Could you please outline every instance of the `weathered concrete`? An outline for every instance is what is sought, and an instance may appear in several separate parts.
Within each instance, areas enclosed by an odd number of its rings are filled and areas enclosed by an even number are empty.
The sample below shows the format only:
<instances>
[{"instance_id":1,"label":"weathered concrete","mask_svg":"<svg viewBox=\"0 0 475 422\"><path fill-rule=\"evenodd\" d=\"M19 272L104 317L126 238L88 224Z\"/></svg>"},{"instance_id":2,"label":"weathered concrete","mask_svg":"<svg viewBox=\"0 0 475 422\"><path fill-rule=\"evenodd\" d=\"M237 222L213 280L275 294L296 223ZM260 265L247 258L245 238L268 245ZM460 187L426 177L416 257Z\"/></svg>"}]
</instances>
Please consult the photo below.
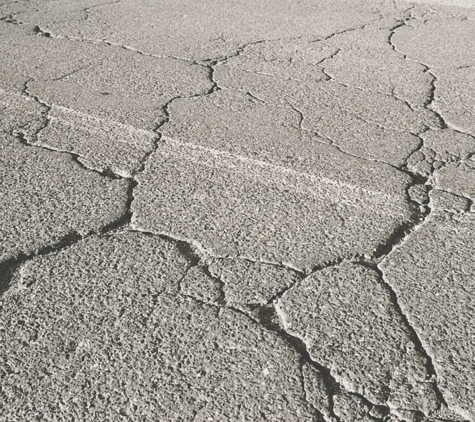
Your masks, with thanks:
<instances>
[{"instance_id":1,"label":"weathered concrete","mask_svg":"<svg viewBox=\"0 0 475 422\"><path fill-rule=\"evenodd\" d=\"M228 0L192 1L0 0L0 421L215 420L354 422L475 422L474 266L473 259L475 180L475 8L470 0Z\"/></svg>"},{"instance_id":2,"label":"weathered concrete","mask_svg":"<svg viewBox=\"0 0 475 422\"><path fill-rule=\"evenodd\" d=\"M260 327L246 316L226 309L219 309L176 294L189 265L172 242L134 232L115 235L91 238L59 253L36 259L23 266L2 298L0 314L2 340L0 344L2 371L2 419L79 419L83 420L137 418L145 420L176 420L193 418L203 420L250 420L269 419L285 421L291 419L314 420L313 409L305 402L298 354L281 339Z\"/></svg>"},{"instance_id":3,"label":"weathered concrete","mask_svg":"<svg viewBox=\"0 0 475 422\"><path fill-rule=\"evenodd\" d=\"M218 256L237 256L274 263L281 263L303 271L310 271L316 266L339 260L350 255L375 255L397 228L411 221L411 210L404 200L404 188L408 178L388 167L386 171L394 173L393 191L368 189L336 179L299 172L288 168L189 144L184 144L167 139L153 155L146 169L137 178L139 184L134 193L132 225L135 229L152 232L187 241Z\"/></svg>"}]
</instances>

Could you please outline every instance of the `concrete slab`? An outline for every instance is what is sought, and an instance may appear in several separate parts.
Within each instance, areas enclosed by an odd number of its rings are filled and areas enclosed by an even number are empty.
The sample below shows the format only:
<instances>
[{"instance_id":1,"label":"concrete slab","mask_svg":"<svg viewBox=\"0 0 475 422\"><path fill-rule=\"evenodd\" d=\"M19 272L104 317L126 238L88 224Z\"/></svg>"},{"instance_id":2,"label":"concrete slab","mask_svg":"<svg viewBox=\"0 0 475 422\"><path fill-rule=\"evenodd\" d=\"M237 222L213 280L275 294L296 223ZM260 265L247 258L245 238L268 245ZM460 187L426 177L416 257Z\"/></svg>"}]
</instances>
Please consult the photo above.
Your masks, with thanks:
<instances>
[{"instance_id":1,"label":"concrete slab","mask_svg":"<svg viewBox=\"0 0 475 422\"><path fill-rule=\"evenodd\" d=\"M187 241L220 257L232 256L283 264L309 273L313 268L356 255L375 256L401 225L409 223L414 215L406 201L404 189L408 181L405 175L387 167L394 175L392 190L386 191L384 184L379 188L369 189L336 178L300 172L284 167L195 145L182 143L166 139L149 160L144 172L137 176L138 185L134 194L132 225L135 229L168 235L173 238Z\"/></svg>"}]
</instances>

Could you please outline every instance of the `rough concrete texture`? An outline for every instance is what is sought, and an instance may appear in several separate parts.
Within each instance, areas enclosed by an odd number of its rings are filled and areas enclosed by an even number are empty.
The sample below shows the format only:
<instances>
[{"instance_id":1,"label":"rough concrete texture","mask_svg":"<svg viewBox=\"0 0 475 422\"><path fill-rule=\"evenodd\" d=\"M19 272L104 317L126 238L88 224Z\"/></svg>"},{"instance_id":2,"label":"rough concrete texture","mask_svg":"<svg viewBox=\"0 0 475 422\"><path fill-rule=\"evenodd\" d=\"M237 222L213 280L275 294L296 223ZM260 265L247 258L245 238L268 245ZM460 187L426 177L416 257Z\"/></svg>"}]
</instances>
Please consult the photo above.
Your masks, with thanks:
<instances>
[{"instance_id":1,"label":"rough concrete texture","mask_svg":"<svg viewBox=\"0 0 475 422\"><path fill-rule=\"evenodd\" d=\"M149 57L115 46L77 42L44 34L34 25L12 25L4 20L0 22L2 37L0 48L2 56L6 58L0 65L0 74L2 74L2 88L21 90L26 85L30 94L39 98L42 102L62 106L90 115L115 120L120 123L132 125L137 128L152 130L165 119L163 108L168 101L177 96L204 94L213 86L207 77L208 69L204 66L186 61L163 57Z\"/></svg>"},{"instance_id":2,"label":"rough concrete texture","mask_svg":"<svg viewBox=\"0 0 475 422\"><path fill-rule=\"evenodd\" d=\"M330 369L332 376L349 391L360 394L376 404L389 403L390 407L406 409L422 409L426 414L437 407L436 395L430 381L430 375L426 369L426 358L415 350L415 346L411 340L411 334L391 300L391 293L382 281L377 271L353 264L344 264L316 272L286 292L277 304L277 310L287 331L300 338L306 344L312 360L319 362Z\"/></svg>"},{"instance_id":3,"label":"rough concrete texture","mask_svg":"<svg viewBox=\"0 0 475 422\"><path fill-rule=\"evenodd\" d=\"M25 136L30 138L43 128L44 124L44 115L47 111L46 107L34 100L34 99L0 90L0 128L3 133L12 134L15 132L20 132Z\"/></svg>"},{"instance_id":4,"label":"rough concrete texture","mask_svg":"<svg viewBox=\"0 0 475 422\"><path fill-rule=\"evenodd\" d=\"M168 235L191 243L220 257L241 257L283 264L302 271L310 271L316 266L336 261L350 255L376 255L397 229L411 220L411 209L403 199L403 188L407 178L401 173L392 191L372 190L321 175L317 176L211 149L166 139L153 155L145 171L137 176L138 185L134 194L132 225L134 229Z\"/></svg>"},{"instance_id":5,"label":"rough concrete texture","mask_svg":"<svg viewBox=\"0 0 475 422\"><path fill-rule=\"evenodd\" d=\"M208 264L208 269L211 274L221 281L227 303L234 306L243 305L265 305L270 301L280 292L288 288L297 282L300 278L299 274L287 268L272 265L263 263L259 263L243 260L219 259L212 259Z\"/></svg>"},{"instance_id":6,"label":"rough concrete texture","mask_svg":"<svg viewBox=\"0 0 475 422\"><path fill-rule=\"evenodd\" d=\"M1 236L0 261L16 258L20 254L29 254L57 244L66 236L85 235L91 232L96 232L120 219L126 212L127 193L129 184L126 180L114 180L103 177L93 172L84 170L67 156L60 153L47 151L22 144L16 138L3 134L0 139L0 175L2 182L2 199L0 203L0 213L2 217L0 226Z\"/></svg>"},{"instance_id":7,"label":"rough concrete texture","mask_svg":"<svg viewBox=\"0 0 475 422\"><path fill-rule=\"evenodd\" d=\"M474 359L475 338L474 329L474 309L473 259L475 220L471 213L435 212L431 218L404 243L384 260L381 267L387 281L395 291L402 310L408 317L411 324L418 332L422 343L432 359L434 367L438 375L438 384L447 402L464 417L472 421L475 416L474 399L475 380L473 376L475 372ZM444 265L433 265L439 261Z\"/></svg>"},{"instance_id":8,"label":"rough concrete texture","mask_svg":"<svg viewBox=\"0 0 475 422\"><path fill-rule=\"evenodd\" d=\"M268 332L244 315L177 295L180 281L188 270L188 263L175 244L159 238L136 233L91 238L64 251L31 261L22 268L3 297L0 315L2 330L2 400L4 404L2 418L6 420L54 419L58 413L79 420L125 420L130 418L144 420L180 420L194 418L200 420L290 420L313 420L313 409L305 402L298 354L278 336Z\"/></svg>"},{"instance_id":9,"label":"rough concrete texture","mask_svg":"<svg viewBox=\"0 0 475 422\"><path fill-rule=\"evenodd\" d=\"M475 268L473 264L475 229L475 8L472 0L161 0L5 0L0 5L0 421L172 421L475 422Z\"/></svg>"},{"instance_id":10,"label":"rough concrete texture","mask_svg":"<svg viewBox=\"0 0 475 422\"><path fill-rule=\"evenodd\" d=\"M78 155L78 160L85 166L102 172L107 171L129 178L143 167L143 160L155 147L155 143L158 138L156 133L139 129L112 121L93 117L67 108L53 105L47 115L48 124L38 137L38 141L34 144L57 150L70 152Z\"/></svg>"}]
</instances>

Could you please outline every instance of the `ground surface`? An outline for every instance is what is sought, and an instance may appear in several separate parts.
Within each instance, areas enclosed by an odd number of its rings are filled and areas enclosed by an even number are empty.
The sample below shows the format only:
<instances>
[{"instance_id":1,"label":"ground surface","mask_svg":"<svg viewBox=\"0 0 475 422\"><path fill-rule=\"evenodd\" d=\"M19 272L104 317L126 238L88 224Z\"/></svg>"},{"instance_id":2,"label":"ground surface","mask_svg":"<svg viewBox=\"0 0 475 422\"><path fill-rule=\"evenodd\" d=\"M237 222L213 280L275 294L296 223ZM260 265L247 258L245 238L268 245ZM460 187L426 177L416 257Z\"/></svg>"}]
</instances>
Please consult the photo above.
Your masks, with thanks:
<instances>
[{"instance_id":1,"label":"ground surface","mask_svg":"<svg viewBox=\"0 0 475 422\"><path fill-rule=\"evenodd\" d=\"M357 421L475 421L475 10L473 0L394 1L386 0L156 0L132 1L0 0L0 421Z\"/></svg>"}]
</instances>

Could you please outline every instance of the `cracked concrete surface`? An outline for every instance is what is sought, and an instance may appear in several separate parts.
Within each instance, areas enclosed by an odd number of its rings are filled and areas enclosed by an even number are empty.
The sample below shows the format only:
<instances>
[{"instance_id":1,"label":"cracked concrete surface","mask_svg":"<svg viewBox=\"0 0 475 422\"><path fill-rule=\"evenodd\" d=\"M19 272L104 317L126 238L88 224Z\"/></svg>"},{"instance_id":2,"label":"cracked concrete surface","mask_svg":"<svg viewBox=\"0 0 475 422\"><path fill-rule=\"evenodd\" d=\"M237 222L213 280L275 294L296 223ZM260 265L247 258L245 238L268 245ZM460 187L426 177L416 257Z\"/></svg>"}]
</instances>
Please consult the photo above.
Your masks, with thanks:
<instances>
[{"instance_id":1,"label":"cracked concrete surface","mask_svg":"<svg viewBox=\"0 0 475 422\"><path fill-rule=\"evenodd\" d=\"M174 1L0 1L0 371L0 421L135 420L389 422L475 422L475 269L473 262L475 179L475 5L469 0L382 0Z\"/></svg>"}]
</instances>

